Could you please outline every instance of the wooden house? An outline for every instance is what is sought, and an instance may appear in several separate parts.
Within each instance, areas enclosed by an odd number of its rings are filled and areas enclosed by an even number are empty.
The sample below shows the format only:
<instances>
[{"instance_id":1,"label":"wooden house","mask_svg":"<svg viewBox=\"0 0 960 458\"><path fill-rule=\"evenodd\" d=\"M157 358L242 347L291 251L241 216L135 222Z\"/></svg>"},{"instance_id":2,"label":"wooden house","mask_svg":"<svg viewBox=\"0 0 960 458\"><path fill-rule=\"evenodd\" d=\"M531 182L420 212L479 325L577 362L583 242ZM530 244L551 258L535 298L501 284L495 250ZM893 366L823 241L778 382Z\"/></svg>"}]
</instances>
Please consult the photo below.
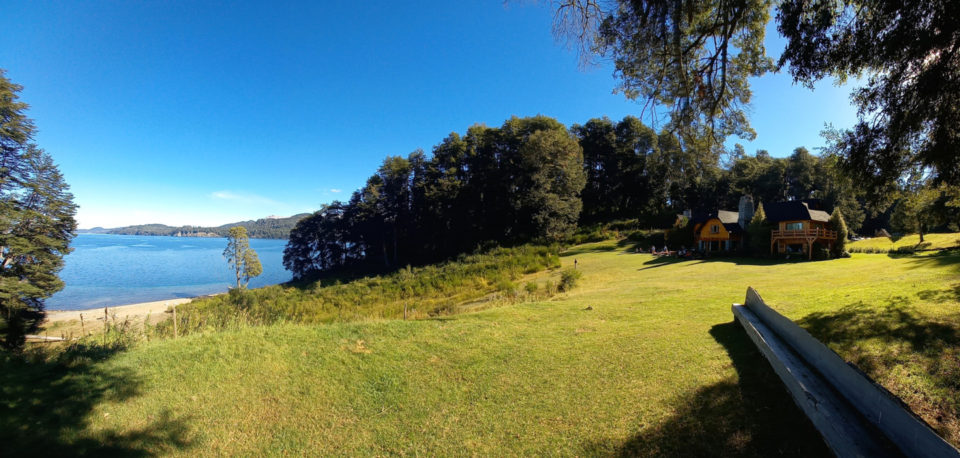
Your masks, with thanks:
<instances>
[{"instance_id":1,"label":"wooden house","mask_svg":"<svg viewBox=\"0 0 960 458\"><path fill-rule=\"evenodd\" d=\"M694 235L694 244L697 249L705 252L716 251L733 251L742 248L744 230L739 221L739 212L720 210L714 212L695 214L691 219Z\"/></svg>"},{"instance_id":2,"label":"wooden house","mask_svg":"<svg viewBox=\"0 0 960 458\"><path fill-rule=\"evenodd\" d=\"M771 253L783 253L794 252L807 254L808 259L812 258L812 247L816 242L830 249L837 240L837 232L831 228L829 223L830 215L821 209L816 201L789 201L767 204L763 204L767 221L776 226L771 232Z\"/></svg>"}]
</instances>

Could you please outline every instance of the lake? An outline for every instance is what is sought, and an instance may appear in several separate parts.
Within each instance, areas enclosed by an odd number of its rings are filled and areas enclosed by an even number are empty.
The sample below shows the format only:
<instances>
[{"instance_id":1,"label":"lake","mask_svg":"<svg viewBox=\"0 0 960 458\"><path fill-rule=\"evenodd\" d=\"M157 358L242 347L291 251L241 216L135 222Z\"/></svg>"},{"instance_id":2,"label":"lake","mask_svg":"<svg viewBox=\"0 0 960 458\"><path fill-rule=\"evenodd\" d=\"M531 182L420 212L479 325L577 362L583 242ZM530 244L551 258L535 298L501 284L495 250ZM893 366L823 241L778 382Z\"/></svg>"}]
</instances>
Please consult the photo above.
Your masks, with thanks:
<instances>
[{"instance_id":1,"label":"lake","mask_svg":"<svg viewBox=\"0 0 960 458\"><path fill-rule=\"evenodd\" d=\"M235 284L235 275L221 254L228 243L226 238L201 238L88 234L78 234L71 244L74 251L65 258L65 266L59 276L66 284L65 288L46 301L48 310L74 310L189 297L225 292ZM282 255L287 240L261 239L250 239L250 245L258 254L263 267L263 273L250 281L250 288L288 282L293 275L282 266Z\"/></svg>"}]
</instances>

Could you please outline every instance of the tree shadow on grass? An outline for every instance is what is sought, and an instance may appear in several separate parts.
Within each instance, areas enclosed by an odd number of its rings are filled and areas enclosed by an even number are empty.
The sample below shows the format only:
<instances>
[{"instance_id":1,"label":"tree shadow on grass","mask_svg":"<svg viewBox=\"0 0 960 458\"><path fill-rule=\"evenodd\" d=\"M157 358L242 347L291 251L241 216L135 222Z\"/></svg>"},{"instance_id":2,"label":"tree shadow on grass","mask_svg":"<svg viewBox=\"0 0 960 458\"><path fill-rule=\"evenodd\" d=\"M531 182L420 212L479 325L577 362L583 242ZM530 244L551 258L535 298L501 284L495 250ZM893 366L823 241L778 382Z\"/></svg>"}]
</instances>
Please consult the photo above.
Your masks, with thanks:
<instances>
[{"instance_id":1,"label":"tree shadow on grass","mask_svg":"<svg viewBox=\"0 0 960 458\"><path fill-rule=\"evenodd\" d=\"M835 311L811 313L797 323L875 380L893 380L891 390L905 401L913 411L922 417L942 436L956 444L960 439L960 314L927 318L906 296L890 298L884 305L873 305L862 302L851 303ZM917 293L921 299L932 302L955 301L960 297L960 284L944 290L931 290Z\"/></svg>"},{"instance_id":2,"label":"tree shadow on grass","mask_svg":"<svg viewBox=\"0 0 960 458\"><path fill-rule=\"evenodd\" d=\"M559 255L562 257L567 257L592 253L596 253L616 251L619 247L617 245L610 243L592 243L590 244L582 245L565 250Z\"/></svg>"},{"instance_id":3,"label":"tree shadow on grass","mask_svg":"<svg viewBox=\"0 0 960 458\"><path fill-rule=\"evenodd\" d=\"M831 456L830 452L817 431L793 401L781 381L737 322L714 325L709 332L726 350L738 375L683 395L674 400L672 409L675 413L663 422L640 432L635 436L620 444L598 443L590 444L587 453L594 454L630 456Z\"/></svg>"},{"instance_id":4,"label":"tree shadow on grass","mask_svg":"<svg viewBox=\"0 0 960 458\"><path fill-rule=\"evenodd\" d=\"M663 256L655 257L643 263L646 267L641 268L638 270L645 270L658 267L665 265L686 263L684 264L691 266L706 263L729 263L737 265L762 266L769 266L783 264L789 264L803 262L818 262L798 259L786 260L766 258L757 258L733 256L726 256L714 255L714 256L699 258L681 258L674 256Z\"/></svg>"},{"instance_id":5,"label":"tree shadow on grass","mask_svg":"<svg viewBox=\"0 0 960 458\"><path fill-rule=\"evenodd\" d=\"M886 256L897 259L907 259L913 268L928 268L942 266L952 266L960 268L960 250L956 249L951 249L947 250L942 250L930 253L926 253L921 255L908 253L903 253L889 252Z\"/></svg>"},{"instance_id":6,"label":"tree shadow on grass","mask_svg":"<svg viewBox=\"0 0 960 458\"><path fill-rule=\"evenodd\" d=\"M75 346L54 357L23 357L0 353L0 456L147 456L189 448L190 444L186 437L187 428L183 419L174 419L167 413L163 413L145 428L122 432L112 431L88 432L88 416L100 402L126 400L139 395L140 386L132 371L106 367L103 363L117 352L117 348L107 349L97 346Z\"/></svg>"}]
</instances>

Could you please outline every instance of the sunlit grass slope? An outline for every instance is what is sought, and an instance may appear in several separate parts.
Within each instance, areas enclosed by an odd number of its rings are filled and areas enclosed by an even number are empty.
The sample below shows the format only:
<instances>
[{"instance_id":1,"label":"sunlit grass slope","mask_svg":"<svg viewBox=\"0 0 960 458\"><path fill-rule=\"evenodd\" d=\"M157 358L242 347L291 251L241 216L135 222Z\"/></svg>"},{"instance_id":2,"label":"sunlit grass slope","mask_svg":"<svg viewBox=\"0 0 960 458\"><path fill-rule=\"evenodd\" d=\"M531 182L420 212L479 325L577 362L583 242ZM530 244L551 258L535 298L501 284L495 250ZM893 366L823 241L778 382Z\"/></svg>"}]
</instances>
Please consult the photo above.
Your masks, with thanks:
<instances>
[{"instance_id":1,"label":"sunlit grass slope","mask_svg":"<svg viewBox=\"0 0 960 458\"><path fill-rule=\"evenodd\" d=\"M869 238L849 243L849 248L855 251L860 250L860 251L872 249L890 251L905 248L912 248L920 250L931 250L955 248L960 244L960 233L932 233L930 234L924 234L924 242L921 243L918 234L913 234L907 235L895 240L885 237L879 237Z\"/></svg>"},{"instance_id":2,"label":"sunlit grass slope","mask_svg":"<svg viewBox=\"0 0 960 458\"><path fill-rule=\"evenodd\" d=\"M907 257L856 255L849 259L781 264L744 260L675 261L624 252L611 242L579 246L563 257L565 267L576 259L584 275L579 287L550 301L518 304L444 318L321 325L272 325L151 342L111 356L85 362L74 372L32 370L29 377L4 376L7 423L28 423L47 450L80 445L91 451L154 452L185 455L336 454L506 455L527 454L596 455L823 455L824 446L740 327L732 322L730 303L742 301L747 286L755 286L770 304L811 331L901 397L956 445L960 440L958 421L960 318L960 256ZM61 392L72 395L72 423L34 406L23 412L12 407Z\"/></svg>"}]
</instances>

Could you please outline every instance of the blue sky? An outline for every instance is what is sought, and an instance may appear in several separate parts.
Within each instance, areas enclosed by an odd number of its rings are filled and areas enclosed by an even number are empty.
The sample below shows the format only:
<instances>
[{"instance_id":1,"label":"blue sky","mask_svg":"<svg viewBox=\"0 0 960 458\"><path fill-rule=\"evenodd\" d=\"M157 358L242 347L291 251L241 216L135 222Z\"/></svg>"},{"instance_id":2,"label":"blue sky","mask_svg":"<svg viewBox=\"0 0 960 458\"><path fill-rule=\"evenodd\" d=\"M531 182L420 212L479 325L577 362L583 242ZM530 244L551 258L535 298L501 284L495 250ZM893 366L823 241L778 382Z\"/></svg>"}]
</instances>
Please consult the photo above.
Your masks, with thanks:
<instances>
[{"instance_id":1,"label":"blue sky","mask_svg":"<svg viewBox=\"0 0 960 458\"><path fill-rule=\"evenodd\" d=\"M568 125L605 115L613 119L640 114L641 106L611 92L616 84L608 63L581 71L575 54L556 43L551 35L552 12L545 3L488 1L384 2L17 2L0 0L0 66L11 80L25 87L21 95L38 127L37 143L56 158L80 206L77 217L81 228L149 223L216 225L239 220L312 211L331 199L348 199L387 155L405 155L418 148L428 151L450 132L461 132L474 123L498 125L511 116L549 115ZM754 142L742 142L749 153L763 147L776 156L788 155L796 146L821 147L819 132L826 121L845 128L855 121L855 111L849 104L849 89L822 82L814 92L792 84L788 75L778 73L755 80L752 122L759 135ZM770 27L768 53L778 55L784 44Z\"/></svg>"}]
</instances>

